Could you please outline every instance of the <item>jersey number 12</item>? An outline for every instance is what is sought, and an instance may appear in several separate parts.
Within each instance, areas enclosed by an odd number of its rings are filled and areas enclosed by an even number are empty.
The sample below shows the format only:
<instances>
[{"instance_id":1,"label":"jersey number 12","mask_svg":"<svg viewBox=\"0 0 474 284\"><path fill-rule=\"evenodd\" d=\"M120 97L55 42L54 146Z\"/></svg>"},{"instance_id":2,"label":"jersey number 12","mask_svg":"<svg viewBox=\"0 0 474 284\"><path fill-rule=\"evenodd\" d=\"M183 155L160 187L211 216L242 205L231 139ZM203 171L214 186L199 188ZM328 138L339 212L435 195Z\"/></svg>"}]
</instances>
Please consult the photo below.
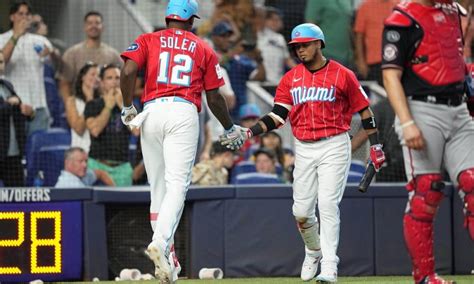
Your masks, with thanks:
<instances>
[{"instance_id":1,"label":"jersey number 12","mask_svg":"<svg viewBox=\"0 0 474 284\"><path fill-rule=\"evenodd\" d=\"M191 72L193 64L193 61L191 57L185 54L178 54L174 55L172 61L175 65L171 67L171 78L169 78L170 53L166 51L161 53L160 52L159 61L159 74L157 78L157 82L161 83L178 85L183 86L190 86L190 79L189 72Z\"/></svg>"}]
</instances>

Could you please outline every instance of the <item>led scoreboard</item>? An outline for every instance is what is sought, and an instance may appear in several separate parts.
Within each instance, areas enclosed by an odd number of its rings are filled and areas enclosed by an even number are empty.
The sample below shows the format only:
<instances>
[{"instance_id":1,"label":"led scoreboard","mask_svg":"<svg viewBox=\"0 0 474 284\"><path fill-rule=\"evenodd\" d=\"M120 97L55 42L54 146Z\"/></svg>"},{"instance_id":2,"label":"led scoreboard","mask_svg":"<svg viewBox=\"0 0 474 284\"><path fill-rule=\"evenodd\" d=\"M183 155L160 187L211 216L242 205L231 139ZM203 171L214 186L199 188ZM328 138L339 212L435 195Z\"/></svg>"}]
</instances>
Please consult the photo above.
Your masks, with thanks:
<instances>
[{"instance_id":1,"label":"led scoreboard","mask_svg":"<svg viewBox=\"0 0 474 284\"><path fill-rule=\"evenodd\" d=\"M82 242L82 201L60 201L60 202L6 203L0 203L0 281L10 281L21 282L39 279L46 281L82 279Z\"/></svg>"}]
</instances>

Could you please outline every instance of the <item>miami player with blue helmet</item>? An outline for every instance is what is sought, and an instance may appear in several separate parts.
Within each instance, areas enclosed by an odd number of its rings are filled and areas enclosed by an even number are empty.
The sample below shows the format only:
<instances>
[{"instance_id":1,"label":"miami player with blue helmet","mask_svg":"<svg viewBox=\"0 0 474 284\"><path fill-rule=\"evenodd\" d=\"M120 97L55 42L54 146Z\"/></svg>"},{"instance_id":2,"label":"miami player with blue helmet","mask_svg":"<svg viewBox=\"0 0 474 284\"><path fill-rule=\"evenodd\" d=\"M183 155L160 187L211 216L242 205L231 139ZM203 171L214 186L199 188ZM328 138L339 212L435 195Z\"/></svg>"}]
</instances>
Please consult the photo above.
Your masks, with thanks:
<instances>
[{"instance_id":1,"label":"miami player with blue helmet","mask_svg":"<svg viewBox=\"0 0 474 284\"><path fill-rule=\"evenodd\" d=\"M295 27L292 32L291 37L291 41L289 42L290 46L292 44L309 42L317 40L320 40L322 43L321 49L325 47L325 39L324 35L322 31L317 25L309 23L304 23L306 24L301 24Z\"/></svg>"},{"instance_id":2,"label":"miami player with blue helmet","mask_svg":"<svg viewBox=\"0 0 474 284\"><path fill-rule=\"evenodd\" d=\"M197 1L193 0L171 0L167 6L166 17L167 20L170 19L181 21L188 21L192 17L201 18L197 15L198 5Z\"/></svg>"},{"instance_id":3,"label":"miami player with blue helmet","mask_svg":"<svg viewBox=\"0 0 474 284\"><path fill-rule=\"evenodd\" d=\"M339 242L340 223L339 206L343 196L351 160L351 143L348 133L353 113L359 112L363 126L370 140L370 157L377 172L386 159L378 139L376 123L369 105L369 100L353 72L334 60L325 58L322 53L325 43L324 33L316 24L306 23L297 26L292 30L290 45L301 63L294 67L283 76L276 90L273 110L248 129L244 128L247 139L260 134L268 132L281 126L289 119L295 140L295 163L293 189L293 212L299 232L305 244L305 257L301 271L301 279L306 282L315 279L320 282L336 282L337 278L339 258L336 253ZM232 140L223 138L220 142L232 144ZM316 276L319 262L321 262L321 272ZM319 211L319 223L316 217L316 204Z\"/></svg>"}]
</instances>

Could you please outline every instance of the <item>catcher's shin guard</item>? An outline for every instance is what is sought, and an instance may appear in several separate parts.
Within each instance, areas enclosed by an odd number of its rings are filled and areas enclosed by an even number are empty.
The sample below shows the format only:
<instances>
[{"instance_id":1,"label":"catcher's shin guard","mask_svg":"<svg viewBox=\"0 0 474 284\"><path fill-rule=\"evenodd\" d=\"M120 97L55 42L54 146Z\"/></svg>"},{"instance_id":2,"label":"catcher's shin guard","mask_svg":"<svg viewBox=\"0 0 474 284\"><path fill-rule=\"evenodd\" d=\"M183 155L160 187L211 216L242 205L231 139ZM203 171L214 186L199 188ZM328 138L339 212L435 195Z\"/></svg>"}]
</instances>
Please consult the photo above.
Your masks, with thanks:
<instances>
[{"instance_id":1,"label":"catcher's shin guard","mask_svg":"<svg viewBox=\"0 0 474 284\"><path fill-rule=\"evenodd\" d=\"M474 167L461 172L458 177L459 187L459 194L463 200L464 204L464 212L465 216L464 225L468 230L470 236L473 241L474 239Z\"/></svg>"},{"instance_id":2,"label":"catcher's shin guard","mask_svg":"<svg viewBox=\"0 0 474 284\"><path fill-rule=\"evenodd\" d=\"M307 218L309 219L303 218L306 220L302 222L299 221L303 221L302 220L297 218L297 226L301 236L305 244L306 248L313 251L320 250L320 239L318 231L319 227L319 225L316 218L312 217L314 218Z\"/></svg>"},{"instance_id":3,"label":"catcher's shin guard","mask_svg":"<svg viewBox=\"0 0 474 284\"><path fill-rule=\"evenodd\" d=\"M404 235L407 247L412 260L413 268L413 275L416 283L421 282L426 276L434 274L435 267L434 263L433 246L433 220L439 205L444 196L441 190L444 186L441 175L437 174L427 174L418 176L407 185L407 188L410 192L410 198L408 202L407 211L405 215L403 224L404 228Z\"/></svg>"}]
</instances>

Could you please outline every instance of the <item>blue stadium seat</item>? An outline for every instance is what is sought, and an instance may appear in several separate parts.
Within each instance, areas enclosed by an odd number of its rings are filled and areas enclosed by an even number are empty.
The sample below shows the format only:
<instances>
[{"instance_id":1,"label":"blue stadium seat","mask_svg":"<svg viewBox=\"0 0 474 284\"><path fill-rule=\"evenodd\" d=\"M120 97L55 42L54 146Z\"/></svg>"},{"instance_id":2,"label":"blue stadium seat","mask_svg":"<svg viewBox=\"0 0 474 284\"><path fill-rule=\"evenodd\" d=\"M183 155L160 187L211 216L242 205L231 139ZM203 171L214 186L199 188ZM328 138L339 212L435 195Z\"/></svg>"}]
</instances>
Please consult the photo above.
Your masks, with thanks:
<instances>
[{"instance_id":1,"label":"blue stadium seat","mask_svg":"<svg viewBox=\"0 0 474 284\"><path fill-rule=\"evenodd\" d=\"M353 160L351 163L348 177L347 182L352 182L357 183L361 180L363 175L365 172L366 165L363 161L357 160Z\"/></svg>"},{"instance_id":2,"label":"blue stadium seat","mask_svg":"<svg viewBox=\"0 0 474 284\"><path fill-rule=\"evenodd\" d=\"M4 187L4 183L3 180L0 180L0 187Z\"/></svg>"},{"instance_id":3,"label":"blue stadium seat","mask_svg":"<svg viewBox=\"0 0 474 284\"><path fill-rule=\"evenodd\" d=\"M240 174L236 176L235 184L279 184L283 183L278 177L276 174L272 174L258 173L254 172L256 173L246 173Z\"/></svg>"},{"instance_id":4,"label":"blue stadium seat","mask_svg":"<svg viewBox=\"0 0 474 284\"><path fill-rule=\"evenodd\" d=\"M28 139L26 146L27 175L26 182L26 186L33 186L35 177L39 171L43 171L44 175L44 181L43 186L54 186L60 173L63 168L64 162L64 152L70 147L71 141L70 131L62 128L52 128L48 130L35 131Z\"/></svg>"},{"instance_id":5,"label":"blue stadium seat","mask_svg":"<svg viewBox=\"0 0 474 284\"><path fill-rule=\"evenodd\" d=\"M66 119L65 113L65 109L64 104L59 92L55 77L55 71L53 66L51 62L47 62L44 66L44 80L46 96L48 108L50 112L51 117L53 120L51 127L59 127L67 129L69 126Z\"/></svg>"},{"instance_id":6,"label":"blue stadium seat","mask_svg":"<svg viewBox=\"0 0 474 284\"><path fill-rule=\"evenodd\" d=\"M256 172L255 163L252 161L242 161L237 164L236 164L232 170L231 175L231 183L235 183L236 176L240 174L247 173L252 173Z\"/></svg>"}]
</instances>

